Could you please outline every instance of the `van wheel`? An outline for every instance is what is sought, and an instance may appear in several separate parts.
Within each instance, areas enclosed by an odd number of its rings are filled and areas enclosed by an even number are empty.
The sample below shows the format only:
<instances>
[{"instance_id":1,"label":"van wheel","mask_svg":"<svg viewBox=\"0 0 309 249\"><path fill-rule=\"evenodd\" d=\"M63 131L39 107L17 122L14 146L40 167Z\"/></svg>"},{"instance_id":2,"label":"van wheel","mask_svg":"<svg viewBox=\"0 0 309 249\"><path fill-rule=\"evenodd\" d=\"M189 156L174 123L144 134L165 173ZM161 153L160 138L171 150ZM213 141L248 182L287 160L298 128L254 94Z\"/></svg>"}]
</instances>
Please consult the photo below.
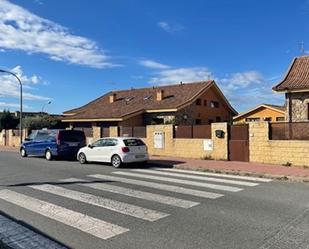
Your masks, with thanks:
<instances>
[{"instance_id":1,"label":"van wheel","mask_svg":"<svg viewBox=\"0 0 309 249\"><path fill-rule=\"evenodd\" d=\"M25 149L23 147L20 151L21 156L23 157L27 157L27 154Z\"/></svg>"},{"instance_id":2,"label":"van wheel","mask_svg":"<svg viewBox=\"0 0 309 249\"><path fill-rule=\"evenodd\" d=\"M113 167L118 168L120 167L122 163L121 159L118 155L114 155L113 157L112 155L111 162Z\"/></svg>"},{"instance_id":3,"label":"van wheel","mask_svg":"<svg viewBox=\"0 0 309 249\"><path fill-rule=\"evenodd\" d=\"M78 157L78 160L80 164L84 164L87 163L86 155L84 153L80 153Z\"/></svg>"},{"instance_id":4,"label":"van wheel","mask_svg":"<svg viewBox=\"0 0 309 249\"><path fill-rule=\"evenodd\" d=\"M49 161L52 160L53 157L51 151L50 150L46 150L45 155L45 159Z\"/></svg>"}]
</instances>

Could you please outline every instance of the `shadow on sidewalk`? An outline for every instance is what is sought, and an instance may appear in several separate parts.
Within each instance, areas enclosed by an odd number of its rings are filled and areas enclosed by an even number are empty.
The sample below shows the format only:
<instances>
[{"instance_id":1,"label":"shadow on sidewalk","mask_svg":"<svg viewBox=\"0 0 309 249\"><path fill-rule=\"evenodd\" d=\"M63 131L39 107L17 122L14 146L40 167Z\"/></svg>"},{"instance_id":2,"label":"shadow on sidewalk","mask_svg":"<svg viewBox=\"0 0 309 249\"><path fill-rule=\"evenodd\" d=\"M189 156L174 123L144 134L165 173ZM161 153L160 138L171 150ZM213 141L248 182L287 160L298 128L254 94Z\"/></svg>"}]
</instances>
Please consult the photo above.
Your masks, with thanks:
<instances>
[{"instance_id":1,"label":"shadow on sidewalk","mask_svg":"<svg viewBox=\"0 0 309 249\"><path fill-rule=\"evenodd\" d=\"M2 226L2 233L0 233L0 248L3 249L7 249L16 248L16 245L21 245L22 241L18 240L19 241L14 241L11 239L15 236L12 235L17 232L10 233L8 229L6 232L4 229L6 228L9 229L8 225L9 223L7 222L12 222L12 224L15 224L13 228L20 229L24 229L23 231L28 233L28 231L33 232L34 237L36 233L40 236L41 236L51 243L51 247L56 248L63 249L67 249L71 248L67 246L53 238L47 234L35 228L29 224L21 220L14 218L11 216L7 214L2 211L0 211L0 218L2 222L0 225L0 229L2 224L3 227ZM5 233L7 232L11 235L7 237L6 237ZM26 236L25 239L27 239ZM20 227L15 227L18 226Z\"/></svg>"}]
</instances>

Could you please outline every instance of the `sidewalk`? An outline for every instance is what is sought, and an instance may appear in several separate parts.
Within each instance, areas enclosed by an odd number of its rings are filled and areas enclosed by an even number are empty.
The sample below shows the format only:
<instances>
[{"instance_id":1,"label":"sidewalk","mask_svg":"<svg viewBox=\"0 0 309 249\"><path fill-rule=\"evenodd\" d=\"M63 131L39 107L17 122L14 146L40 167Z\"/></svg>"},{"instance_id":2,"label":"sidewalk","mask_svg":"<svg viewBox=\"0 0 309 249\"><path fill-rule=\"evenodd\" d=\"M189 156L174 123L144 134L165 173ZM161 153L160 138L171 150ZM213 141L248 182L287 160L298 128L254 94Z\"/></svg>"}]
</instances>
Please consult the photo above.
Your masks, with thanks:
<instances>
[{"instance_id":1,"label":"sidewalk","mask_svg":"<svg viewBox=\"0 0 309 249\"><path fill-rule=\"evenodd\" d=\"M14 147L4 146L0 145L0 153L1 151L10 152L18 152L19 150L19 148L18 147Z\"/></svg>"},{"instance_id":2,"label":"sidewalk","mask_svg":"<svg viewBox=\"0 0 309 249\"><path fill-rule=\"evenodd\" d=\"M185 169L205 171L220 173L234 174L241 175L249 175L259 177L274 178L272 179L285 180L298 181L309 182L309 168L299 167L295 166L291 167L282 166L278 165L270 165L258 163L237 162L233 161L220 161L208 160L192 159L171 157L153 156L152 155L150 163L156 165L161 166L178 168Z\"/></svg>"}]
</instances>

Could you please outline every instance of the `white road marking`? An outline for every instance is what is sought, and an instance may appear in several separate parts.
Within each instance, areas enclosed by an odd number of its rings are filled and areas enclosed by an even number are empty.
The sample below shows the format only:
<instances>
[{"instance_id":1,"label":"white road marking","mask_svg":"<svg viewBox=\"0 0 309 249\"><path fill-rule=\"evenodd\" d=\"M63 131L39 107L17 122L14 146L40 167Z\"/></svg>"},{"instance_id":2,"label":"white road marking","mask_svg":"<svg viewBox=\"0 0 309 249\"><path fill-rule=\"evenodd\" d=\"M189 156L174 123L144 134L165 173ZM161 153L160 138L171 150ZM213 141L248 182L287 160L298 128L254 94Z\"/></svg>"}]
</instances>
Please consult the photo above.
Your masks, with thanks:
<instances>
[{"instance_id":1,"label":"white road marking","mask_svg":"<svg viewBox=\"0 0 309 249\"><path fill-rule=\"evenodd\" d=\"M270 182L273 180L266 178L253 177L245 176L241 176L229 174L214 173L208 172L194 171L190 170L186 170L170 168L151 168L153 169L163 171L168 171L175 172L192 174L199 175L212 176L217 177L221 177L235 179L252 181L261 182Z\"/></svg>"},{"instance_id":2,"label":"white road marking","mask_svg":"<svg viewBox=\"0 0 309 249\"><path fill-rule=\"evenodd\" d=\"M228 186L222 185L213 184L198 182L185 180L172 178L166 177L155 176L151 175L135 173L126 172L120 171L115 171L117 172L113 172L113 174L129 176L149 179L163 181L169 182L182 184L195 186L208 188L225 191L233 192L237 192L243 190L242 188Z\"/></svg>"},{"instance_id":3,"label":"white road marking","mask_svg":"<svg viewBox=\"0 0 309 249\"><path fill-rule=\"evenodd\" d=\"M190 208L199 204L201 204L199 202L195 202L181 199L149 192L141 191L123 187L102 183L90 183L89 181L81 179L73 178L68 178L70 179L61 180L61 182L81 182L78 185L87 187L99 190L115 193L123 195L141 199L160 203L177 207L184 208Z\"/></svg>"},{"instance_id":4,"label":"white road marking","mask_svg":"<svg viewBox=\"0 0 309 249\"><path fill-rule=\"evenodd\" d=\"M155 170L154 170L135 169L130 171L138 172L154 174L168 176L173 176L182 178L186 178L190 179L206 181L218 182L222 183L238 185L249 186L256 186L260 184L256 183L255 183L243 181L230 180L219 178L215 178L203 176L196 176L187 174L183 174L168 172L157 171Z\"/></svg>"},{"instance_id":5,"label":"white road marking","mask_svg":"<svg viewBox=\"0 0 309 249\"><path fill-rule=\"evenodd\" d=\"M92 205L98 206L107 209L120 213L138 218L149 221L155 221L164 217L168 216L169 214L164 213L156 211L125 203L101 197L64 188L47 184L42 185L34 185L29 187L46 192L72 199Z\"/></svg>"},{"instance_id":6,"label":"white road marking","mask_svg":"<svg viewBox=\"0 0 309 249\"><path fill-rule=\"evenodd\" d=\"M9 190L0 190L0 199L4 200L41 215L60 222L67 225L102 239L108 239L115 236L123 233L129 231L129 229L118 226L104 221L90 216L55 205L32 197Z\"/></svg>"},{"instance_id":7,"label":"white road marking","mask_svg":"<svg viewBox=\"0 0 309 249\"><path fill-rule=\"evenodd\" d=\"M223 196L225 195L216 193L197 190L177 186L158 183L138 180L126 178L113 176L97 174L93 174L95 175L87 175L90 177L96 178L104 180L117 181L130 184L144 186L146 187L158 189L171 192L179 193L189 195L206 198L215 199Z\"/></svg>"}]
</instances>

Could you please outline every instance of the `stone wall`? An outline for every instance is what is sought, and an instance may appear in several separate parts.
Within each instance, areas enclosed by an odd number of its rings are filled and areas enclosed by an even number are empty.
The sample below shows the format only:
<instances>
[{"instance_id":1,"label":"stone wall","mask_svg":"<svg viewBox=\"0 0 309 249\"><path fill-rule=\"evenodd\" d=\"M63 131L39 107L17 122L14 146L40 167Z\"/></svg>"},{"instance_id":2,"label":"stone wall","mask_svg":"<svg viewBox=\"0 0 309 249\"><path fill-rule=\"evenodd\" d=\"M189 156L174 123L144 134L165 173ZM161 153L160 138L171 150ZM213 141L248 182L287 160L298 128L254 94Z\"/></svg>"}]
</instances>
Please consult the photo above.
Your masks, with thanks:
<instances>
[{"instance_id":1,"label":"stone wall","mask_svg":"<svg viewBox=\"0 0 309 249\"><path fill-rule=\"evenodd\" d=\"M289 121L289 116L291 113L291 121L293 122L304 121L308 121L308 112L309 96L309 92L301 92L299 93L291 93L286 94L286 108L287 106L286 113L286 120ZM289 110L290 105L291 106L291 110ZM289 103L289 102L291 98L291 103ZM290 94L290 98L289 100L289 96Z\"/></svg>"},{"instance_id":2,"label":"stone wall","mask_svg":"<svg viewBox=\"0 0 309 249\"><path fill-rule=\"evenodd\" d=\"M290 163L294 166L309 166L309 141L289 140L269 140L269 126L267 122L257 122L249 124L249 130L250 136L249 140L250 158L250 162L256 162L272 164L279 164L281 165Z\"/></svg>"}]
</instances>

